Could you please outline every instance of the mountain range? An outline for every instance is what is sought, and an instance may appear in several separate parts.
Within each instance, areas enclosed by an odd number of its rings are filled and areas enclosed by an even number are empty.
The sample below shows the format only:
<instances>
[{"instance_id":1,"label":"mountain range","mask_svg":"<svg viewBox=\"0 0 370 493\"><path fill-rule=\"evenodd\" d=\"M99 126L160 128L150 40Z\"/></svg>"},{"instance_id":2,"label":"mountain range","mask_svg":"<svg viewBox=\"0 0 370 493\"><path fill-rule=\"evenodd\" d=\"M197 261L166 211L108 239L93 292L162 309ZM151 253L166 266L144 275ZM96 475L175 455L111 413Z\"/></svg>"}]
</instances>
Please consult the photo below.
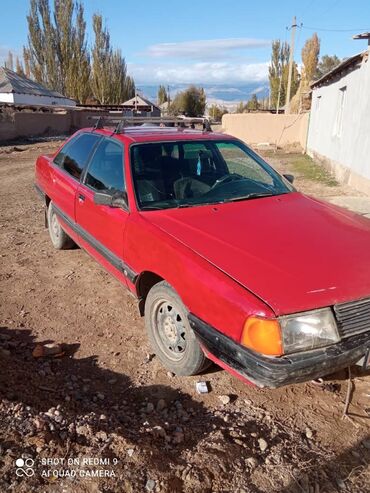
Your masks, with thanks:
<instances>
[{"instance_id":1,"label":"mountain range","mask_svg":"<svg viewBox=\"0 0 370 493\"><path fill-rule=\"evenodd\" d=\"M269 87L268 82L264 83L252 83L227 85L227 84L218 85L212 84L197 84L198 86L202 86L206 92L208 105L215 104L225 106L229 109L234 107L241 101L246 102L251 98L253 94L257 95L258 99L262 99L268 97L269 91ZM137 87L139 93L151 100L156 103L158 87L157 85L146 85L144 84ZM189 84L171 84L169 87L171 99L179 92L189 87Z\"/></svg>"}]
</instances>

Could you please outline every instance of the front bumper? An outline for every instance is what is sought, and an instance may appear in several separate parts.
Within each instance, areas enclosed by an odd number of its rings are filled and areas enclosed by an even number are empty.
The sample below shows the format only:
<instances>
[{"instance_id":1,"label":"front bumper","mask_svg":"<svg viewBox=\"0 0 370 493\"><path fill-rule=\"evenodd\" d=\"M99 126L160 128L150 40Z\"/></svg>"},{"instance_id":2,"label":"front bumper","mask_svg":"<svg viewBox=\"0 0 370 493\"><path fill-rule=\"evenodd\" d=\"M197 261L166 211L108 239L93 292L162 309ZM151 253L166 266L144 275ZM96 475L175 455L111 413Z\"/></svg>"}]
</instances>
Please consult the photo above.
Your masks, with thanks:
<instances>
[{"instance_id":1,"label":"front bumper","mask_svg":"<svg viewBox=\"0 0 370 493\"><path fill-rule=\"evenodd\" d=\"M216 358L245 378L260 387L267 387L274 388L285 385L311 380L337 371L354 364L364 356L370 346L370 332L359 334L327 347L280 357L269 357L258 354L239 344L192 314L189 314L189 321L191 326L203 347Z\"/></svg>"}]
</instances>

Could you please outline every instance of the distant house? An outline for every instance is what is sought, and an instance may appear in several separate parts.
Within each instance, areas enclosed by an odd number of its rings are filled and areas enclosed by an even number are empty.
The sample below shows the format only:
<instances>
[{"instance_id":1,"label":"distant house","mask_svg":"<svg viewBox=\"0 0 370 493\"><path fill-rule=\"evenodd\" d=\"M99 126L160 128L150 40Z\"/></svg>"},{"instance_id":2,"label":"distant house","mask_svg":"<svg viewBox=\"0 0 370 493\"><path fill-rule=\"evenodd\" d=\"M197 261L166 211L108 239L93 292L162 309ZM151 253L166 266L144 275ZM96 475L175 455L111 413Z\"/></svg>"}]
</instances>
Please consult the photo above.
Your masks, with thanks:
<instances>
[{"instance_id":1,"label":"distant house","mask_svg":"<svg viewBox=\"0 0 370 493\"><path fill-rule=\"evenodd\" d=\"M349 184L361 191L370 194L370 54L370 45L369 49L346 59L331 71L312 84L312 102L307 145L308 154L322 162L332 172L340 182ZM370 39L370 33L364 33L360 39Z\"/></svg>"},{"instance_id":2,"label":"distant house","mask_svg":"<svg viewBox=\"0 0 370 493\"><path fill-rule=\"evenodd\" d=\"M135 114L142 116L161 116L161 111L159 107L144 97L139 95L135 95L134 97L125 102L121 106L123 107L124 111L128 111L135 112Z\"/></svg>"},{"instance_id":3,"label":"distant house","mask_svg":"<svg viewBox=\"0 0 370 493\"><path fill-rule=\"evenodd\" d=\"M76 106L76 101L65 96L55 91L50 90L38 83L7 68L0 67L0 103L16 104L21 105L59 106Z\"/></svg>"},{"instance_id":4,"label":"distant house","mask_svg":"<svg viewBox=\"0 0 370 493\"><path fill-rule=\"evenodd\" d=\"M162 115L168 115L169 111L170 102L166 101L159 105L160 110Z\"/></svg>"}]
</instances>

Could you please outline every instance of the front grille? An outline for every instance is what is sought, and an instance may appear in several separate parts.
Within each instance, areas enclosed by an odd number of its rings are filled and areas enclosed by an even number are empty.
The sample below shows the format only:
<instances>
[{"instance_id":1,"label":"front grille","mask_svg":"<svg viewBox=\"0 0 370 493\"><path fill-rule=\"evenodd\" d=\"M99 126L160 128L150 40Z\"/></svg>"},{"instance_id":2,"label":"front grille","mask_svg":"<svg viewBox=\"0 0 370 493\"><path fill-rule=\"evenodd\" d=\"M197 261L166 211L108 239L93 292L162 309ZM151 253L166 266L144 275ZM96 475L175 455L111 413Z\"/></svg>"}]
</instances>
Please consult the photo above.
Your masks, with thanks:
<instances>
[{"instance_id":1,"label":"front grille","mask_svg":"<svg viewBox=\"0 0 370 493\"><path fill-rule=\"evenodd\" d=\"M340 336L344 338L370 330L370 298L334 305L334 309L337 321L338 328Z\"/></svg>"}]
</instances>

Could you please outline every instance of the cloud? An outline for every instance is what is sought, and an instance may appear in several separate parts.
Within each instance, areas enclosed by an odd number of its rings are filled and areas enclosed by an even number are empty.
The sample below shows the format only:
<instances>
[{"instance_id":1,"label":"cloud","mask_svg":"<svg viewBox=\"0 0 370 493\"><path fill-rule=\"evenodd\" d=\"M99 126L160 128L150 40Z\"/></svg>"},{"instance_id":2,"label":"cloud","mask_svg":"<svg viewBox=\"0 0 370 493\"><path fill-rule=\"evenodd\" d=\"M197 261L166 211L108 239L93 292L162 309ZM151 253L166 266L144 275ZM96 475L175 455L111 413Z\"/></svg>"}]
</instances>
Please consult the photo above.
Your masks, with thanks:
<instances>
[{"instance_id":1,"label":"cloud","mask_svg":"<svg viewBox=\"0 0 370 493\"><path fill-rule=\"evenodd\" d=\"M225 39L220 39L202 40L173 43L167 43L155 44L148 47L145 53L148 56L157 58L164 57L200 59L212 58L224 56L232 51L237 50L260 48L264 48L271 45L271 40L248 38L227 38Z\"/></svg>"},{"instance_id":2,"label":"cloud","mask_svg":"<svg viewBox=\"0 0 370 493\"><path fill-rule=\"evenodd\" d=\"M143 83L149 84L162 83L182 83L186 84L193 83L230 84L237 83L262 82L266 82L268 78L268 70L269 62L249 64L221 62L200 62L198 63L178 65L168 64L128 64L128 70L138 84Z\"/></svg>"},{"instance_id":3,"label":"cloud","mask_svg":"<svg viewBox=\"0 0 370 493\"><path fill-rule=\"evenodd\" d=\"M222 88L222 90L224 93L237 94L243 94L243 92L240 88L230 87L224 87L226 88ZM218 86L214 87L212 87L207 89L207 93L210 94L218 93L220 91L220 87Z\"/></svg>"}]
</instances>

